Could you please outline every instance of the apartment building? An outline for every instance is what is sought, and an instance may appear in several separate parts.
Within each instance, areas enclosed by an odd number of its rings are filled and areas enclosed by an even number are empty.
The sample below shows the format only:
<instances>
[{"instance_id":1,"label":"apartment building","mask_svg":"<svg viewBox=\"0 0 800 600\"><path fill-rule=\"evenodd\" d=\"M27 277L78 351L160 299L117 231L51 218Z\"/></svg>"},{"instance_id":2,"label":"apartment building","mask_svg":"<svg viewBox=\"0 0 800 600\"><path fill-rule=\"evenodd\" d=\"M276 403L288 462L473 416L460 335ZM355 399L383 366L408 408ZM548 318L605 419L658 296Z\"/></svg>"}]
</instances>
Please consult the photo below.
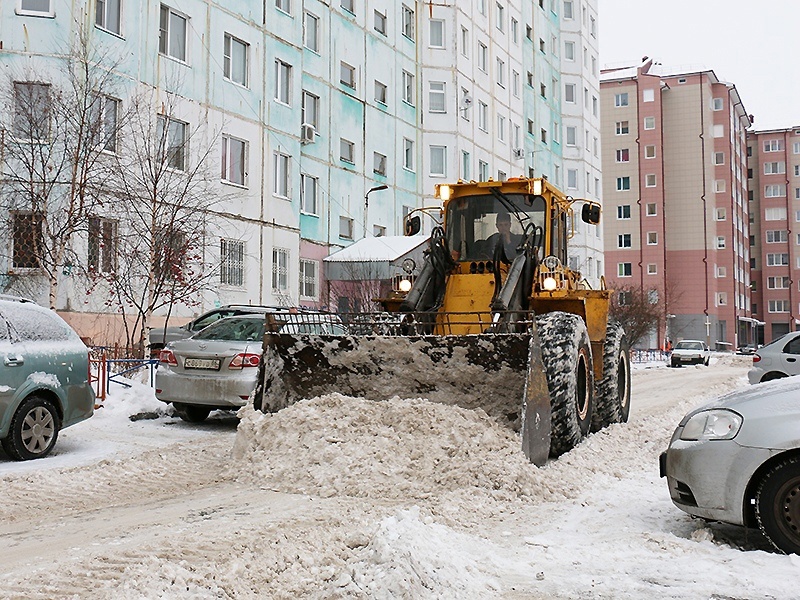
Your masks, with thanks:
<instances>
[{"instance_id":1,"label":"apartment building","mask_svg":"<svg viewBox=\"0 0 800 600\"><path fill-rule=\"evenodd\" d=\"M207 240L197 267L216 273L216 279L185 306L174 306L172 317L187 316L224 303L300 304L320 307L326 304L322 258L362 237L402 234L402 219L412 209L432 203L433 184L446 180L503 178L524 173L561 180L560 18L562 6L557 0L473 0L446 5L412 0L336 0L274 0L261 4L191 0L183 3L108 0L97 5L66 4L58 0L22 0L0 6L3 45L0 58L9 76L5 84L56 84L68 59L69 42L86 33L92 48L112 62L119 92L107 103L122 116L137 96L148 94L152 113L168 125L173 150L181 149L185 166L204 161L212 174L207 191L218 199L202 232ZM56 307L86 316L85 323L104 323L110 310L102 285L85 298L73 264L56 301ZM125 225L109 213L96 215L103 222L76 237L75 262L97 262L96 253L109 254ZM11 246L2 255L4 271L25 275ZM46 303L46 289L29 295ZM11 102L3 119L14 120ZM5 292L20 291L6 284Z\"/></svg>"},{"instance_id":2,"label":"apartment building","mask_svg":"<svg viewBox=\"0 0 800 600\"><path fill-rule=\"evenodd\" d=\"M658 330L640 344L646 347L659 347L667 336L673 341L687 338L704 340L713 348L730 349L751 339L753 323L750 288L749 222L747 204L746 128L751 124L735 86L719 80L713 71L673 72L646 58L640 66L601 72L601 102L606 274L612 286L639 290L662 308L663 319Z\"/></svg>"},{"instance_id":3,"label":"apartment building","mask_svg":"<svg viewBox=\"0 0 800 600\"><path fill-rule=\"evenodd\" d=\"M598 52L597 3L566 0L562 2L560 57L561 61L563 134L562 138L564 179L558 183L566 192L574 197L602 202L602 173L600 131L600 79ZM573 223L574 235L570 242L569 253L570 267L581 272L592 287L598 288L604 272L602 231L603 225L589 225L576 218Z\"/></svg>"},{"instance_id":4,"label":"apartment building","mask_svg":"<svg viewBox=\"0 0 800 600\"><path fill-rule=\"evenodd\" d=\"M760 320L757 343L767 343L789 332L800 328L800 127L784 129L753 131L747 135L747 174L749 183L750 255L753 318Z\"/></svg>"}]
</instances>

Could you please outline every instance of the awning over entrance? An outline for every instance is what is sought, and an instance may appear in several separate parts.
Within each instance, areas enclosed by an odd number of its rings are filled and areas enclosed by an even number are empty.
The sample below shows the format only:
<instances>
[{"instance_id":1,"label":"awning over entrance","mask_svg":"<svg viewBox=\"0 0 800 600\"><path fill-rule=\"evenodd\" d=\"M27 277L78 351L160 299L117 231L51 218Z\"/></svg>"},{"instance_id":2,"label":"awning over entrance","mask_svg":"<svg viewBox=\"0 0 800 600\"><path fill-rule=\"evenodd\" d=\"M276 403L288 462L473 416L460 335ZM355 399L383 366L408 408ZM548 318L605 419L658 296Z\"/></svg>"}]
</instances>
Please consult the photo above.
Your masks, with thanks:
<instances>
[{"instance_id":1,"label":"awning over entrance","mask_svg":"<svg viewBox=\"0 0 800 600\"><path fill-rule=\"evenodd\" d=\"M403 260L410 257L415 261L417 274L423 263L423 252L428 246L428 238L423 236L381 236L363 238L323 259L327 279L343 281L374 280L382 280L389 279L400 273Z\"/></svg>"}]
</instances>

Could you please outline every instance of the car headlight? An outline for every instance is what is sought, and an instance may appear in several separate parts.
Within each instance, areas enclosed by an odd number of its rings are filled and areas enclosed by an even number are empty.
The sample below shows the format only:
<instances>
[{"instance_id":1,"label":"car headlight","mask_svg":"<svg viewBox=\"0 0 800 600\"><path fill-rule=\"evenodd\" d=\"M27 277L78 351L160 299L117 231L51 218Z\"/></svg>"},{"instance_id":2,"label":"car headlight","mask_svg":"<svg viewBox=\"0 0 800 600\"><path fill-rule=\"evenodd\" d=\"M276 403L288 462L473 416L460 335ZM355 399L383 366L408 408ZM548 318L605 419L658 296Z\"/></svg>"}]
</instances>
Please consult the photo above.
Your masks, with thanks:
<instances>
[{"instance_id":1,"label":"car headlight","mask_svg":"<svg viewBox=\"0 0 800 600\"><path fill-rule=\"evenodd\" d=\"M696 413L688 418L680 435L680 439L686 441L709 440L727 440L732 439L738 434L744 419L738 414L732 411L724 409L710 409Z\"/></svg>"}]
</instances>

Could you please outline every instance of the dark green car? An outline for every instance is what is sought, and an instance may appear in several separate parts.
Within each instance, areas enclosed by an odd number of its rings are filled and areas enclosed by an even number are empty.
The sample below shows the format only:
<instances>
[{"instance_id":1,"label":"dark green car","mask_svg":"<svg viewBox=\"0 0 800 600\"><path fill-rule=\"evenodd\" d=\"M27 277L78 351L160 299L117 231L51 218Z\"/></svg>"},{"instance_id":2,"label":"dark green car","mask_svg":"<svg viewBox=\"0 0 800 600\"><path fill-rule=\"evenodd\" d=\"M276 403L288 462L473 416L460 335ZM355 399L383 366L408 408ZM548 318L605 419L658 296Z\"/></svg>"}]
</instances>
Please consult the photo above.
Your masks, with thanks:
<instances>
[{"instance_id":1,"label":"dark green car","mask_svg":"<svg viewBox=\"0 0 800 600\"><path fill-rule=\"evenodd\" d=\"M89 380L89 363L88 350L76 333L54 312L24 299L0 295L0 406L0 441L7 455L15 460L26 460L40 458L48 454L54 446L60 430L90 417L93 413L95 396Z\"/></svg>"}]
</instances>

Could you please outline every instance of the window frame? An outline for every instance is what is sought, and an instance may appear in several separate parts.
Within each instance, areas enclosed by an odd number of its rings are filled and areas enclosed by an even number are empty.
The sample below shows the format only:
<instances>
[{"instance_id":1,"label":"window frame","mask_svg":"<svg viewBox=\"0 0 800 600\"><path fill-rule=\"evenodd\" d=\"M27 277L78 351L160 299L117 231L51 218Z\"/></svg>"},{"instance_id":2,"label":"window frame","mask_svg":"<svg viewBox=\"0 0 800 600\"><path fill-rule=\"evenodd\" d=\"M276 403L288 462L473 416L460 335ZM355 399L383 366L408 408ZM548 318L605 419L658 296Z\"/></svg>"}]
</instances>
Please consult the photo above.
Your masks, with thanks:
<instances>
[{"instance_id":1,"label":"window frame","mask_svg":"<svg viewBox=\"0 0 800 600\"><path fill-rule=\"evenodd\" d=\"M223 46L223 78L228 81L242 86L246 88L249 86L249 51L250 45L246 42L225 31ZM239 64L242 74L242 80L234 79L234 44L240 45L243 49L243 64Z\"/></svg>"},{"instance_id":2,"label":"window frame","mask_svg":"<svg viewBox=\"0 0 800 600\"><path fill-rule=\"evenodd\" d=\"M243 187L247 187L248 179L247 163L248 157L248 141L228 134L222 134L221 173L221 180L226 183ZM232 142L238 143L241 151L241 159L237 175L241 178L240 182L228 176L233 172L234 161L231 146Z\"/></svg>"}]
</instances>

